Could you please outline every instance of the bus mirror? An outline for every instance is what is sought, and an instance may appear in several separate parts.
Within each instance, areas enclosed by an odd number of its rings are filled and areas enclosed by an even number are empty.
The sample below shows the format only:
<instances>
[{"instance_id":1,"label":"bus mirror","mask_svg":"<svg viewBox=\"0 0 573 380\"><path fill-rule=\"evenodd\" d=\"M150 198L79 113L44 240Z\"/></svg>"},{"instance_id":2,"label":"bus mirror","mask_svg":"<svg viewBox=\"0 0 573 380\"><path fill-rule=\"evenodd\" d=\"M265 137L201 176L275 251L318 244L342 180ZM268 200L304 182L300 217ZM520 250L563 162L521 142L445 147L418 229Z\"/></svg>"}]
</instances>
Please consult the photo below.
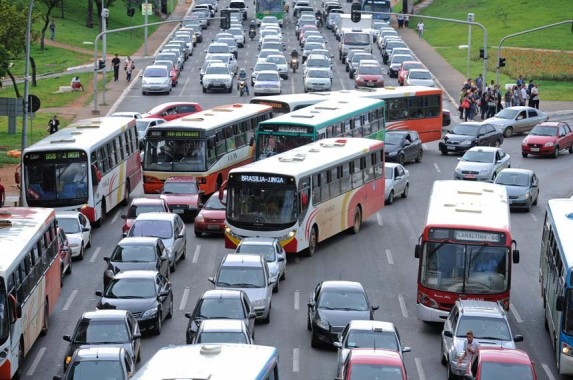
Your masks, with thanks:
<instances>
[{"instance_id":1,"label":"bus mirror","mask_svg":"<svg viewBox=\"0 0 573 380\"><path fill-rule=\"evenodd\" d=\"M422 247L420 244L417 244L415 247L415 258L419 258L418 259L421 257Z\"/></svg>"},{"instance_id":2,"label":"bus mirror","mask_svg":"<svg viewBox=\"0 0 573 380\"><path fill-rule=\"evenodd\" d=\"M14 175L15 182L19 187L20 183L20 174L19 172L15 172Z\"/></svg>"},{"instance_id":3,"label":"bus mirror","mask_svg":"<svg viewBox=\"0 0 573 380\"><path fill-rule=\"evenodd\" d=\"M556 310L559 311L563 311L564 308L563 308L565 300L564 296L558 296L556 300Z\"/></svg>"},{"instance_id":4,"label":"bus mirror","mask_svg":"<svg viewBox=\"0 0 573 380\"><path fill-rule=\"evenodd\" d=\"M249 142L249 146L253 146L255 141L254 137L251 137Z\"/></svg>"},{"instance_id":5,"label":"bus mirror","mask_svg":"<svg viewBox=\"0 0 573 380\"><path fill-rule=\"evenodd\" d=\"M93 186L97 186L101 180L102 176L101 173L94 163L93 165L92 163L91 168L92 184Z\"/></svg>"},{"instance_id":6,"label":"bus mirror","mask_svg":"<svg viewBox=\"0 0 573 380\"><path fill-rule=\"evenodd\" d=\"M520 251L516 249L514 249L513 252L513 263L518 264L520 261Z\"/></svg>"},{"instance_id":7,"label":"bus mirror","mask_svg":"<svg viewBox=\"0 0 573 380\"><path fill-rule=\"evenodd\" d=\"M17 303L15 307L16 319L20 319L22 316L22 307L20 303Z\"/></svg>"}]
</instances>

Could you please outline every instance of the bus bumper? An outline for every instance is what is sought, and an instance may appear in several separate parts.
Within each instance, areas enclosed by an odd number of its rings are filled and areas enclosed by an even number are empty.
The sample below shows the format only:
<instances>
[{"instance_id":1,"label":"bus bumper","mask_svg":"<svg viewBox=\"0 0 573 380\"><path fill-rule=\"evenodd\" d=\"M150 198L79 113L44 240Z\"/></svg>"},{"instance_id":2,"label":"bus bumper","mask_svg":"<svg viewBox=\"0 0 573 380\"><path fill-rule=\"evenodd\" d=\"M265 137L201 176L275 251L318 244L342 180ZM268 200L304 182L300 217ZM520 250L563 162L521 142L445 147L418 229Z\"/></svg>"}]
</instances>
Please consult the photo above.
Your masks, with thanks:
<instances>
[{"instance_id":1,"label":"bus bumper","mask_svg":"<svg viewBox=\"0 0 573 380\"><path fill-rule=\"evenodd\" d=\"M418 303L416 306L417 318L420 320L430 322L444 322L449 314L449 312L428 307L422 304Z\"/></svg>"},{"instance_id":2,"label":"bus bumper","mask_svg":"<svg viewBox=\"0 0 573 380\"><path fill-rule=\"evenodd\" d=\"M573 357L568 355L560 354L559 374L564 374L569 375L573 373Z\"/></svg>"}]
</instances>

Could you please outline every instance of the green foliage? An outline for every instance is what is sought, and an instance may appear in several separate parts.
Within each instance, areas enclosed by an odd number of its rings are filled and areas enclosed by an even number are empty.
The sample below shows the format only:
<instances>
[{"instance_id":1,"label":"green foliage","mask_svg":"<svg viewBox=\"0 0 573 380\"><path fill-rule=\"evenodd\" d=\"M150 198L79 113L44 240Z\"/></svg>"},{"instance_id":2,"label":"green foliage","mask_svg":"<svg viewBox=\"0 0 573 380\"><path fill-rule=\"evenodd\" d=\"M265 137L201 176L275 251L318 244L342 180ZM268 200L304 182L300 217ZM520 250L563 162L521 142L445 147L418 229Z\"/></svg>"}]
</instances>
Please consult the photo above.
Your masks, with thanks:
<instances>
[{"instance_id":1,"label":"green foliage","mask_svg":"<svg viewBox=\"0 0 573 380\"><path fill-rule=\"evenodd\" d=\"M25 40L27 24L27 7L23 0L0 0L0 26L0 76L5 76L10 66L12 60L21 56L25 48Z\"/></svg>"}]
</instances>

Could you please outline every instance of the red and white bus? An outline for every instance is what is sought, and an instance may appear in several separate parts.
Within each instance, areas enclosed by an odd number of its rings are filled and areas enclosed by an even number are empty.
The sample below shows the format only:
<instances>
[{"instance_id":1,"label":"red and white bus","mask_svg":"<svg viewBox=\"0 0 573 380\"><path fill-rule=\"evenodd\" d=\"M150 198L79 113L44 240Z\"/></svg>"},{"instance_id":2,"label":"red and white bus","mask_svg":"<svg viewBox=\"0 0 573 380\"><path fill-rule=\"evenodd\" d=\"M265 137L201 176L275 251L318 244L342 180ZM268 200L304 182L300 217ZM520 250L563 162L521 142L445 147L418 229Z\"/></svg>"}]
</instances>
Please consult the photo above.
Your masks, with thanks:
<instances>
[{"instance_id":1,"label":"red and white bus","mask_svg":"<svg viewBox=\"0 0 573 380\"><path fill-rule=\"evenodd\" d=\"M22 362L40 334L47 332L49 315L53 312L61 291L61 271L56 228L55 210L46 208L14 208L0 208L0 353L0 379L12 379L17 372L21 372Z\"/></svg>"},{"instance_id":2,"label":"red and white bus","mask_svg":"<svg viewBox=\"0 0 573 380\"><path fill-rule=\"evenodd\" d=\"M378 140L358 138L330 138L317 141L230 171L227 181L220 191L221 197L223 188L227 187L225 248L235 248L243 238L256 236L277 238L288 253L297 253L307 249L309 255L314 254L318 243L347 229L358 234L363 222L383 207L385 182L384 173L384 143Z\"/></svg>"},{"instance_id":3,"label":"red and white bus","mask_svg":"<svg viewBox=\"0 0 573 380\"><path fill-rule=\"evenodd\" d=\"M417 294L417 315L420 320L434 322L443 322L457 299L476 299L490 301L500 301L505 309L509 308L512 267L512 263L519 263L519 253L511 236L508 196L505 187L489 183L465 181L442 180L434 182L430 197L426 221L419 243L415 249L415 257L419 259Z\"/></svg>"},{"instance_id":4,"label":"red and white bus","mask_svg":"<svg viewBox=\"0 0 573 380\"><path fill-rule=\"evenodd\" d=\"M87 216L91 223L99 226L108 212L121 203L127 204L130 192L137 186L141 179L141 168L135 119L124 117L103 117L78 121L43 139L27 148L22 156L22 167L21 184L23 205L33 207L48 207L60 210L75 210L80 211Z\"/></svg>"},{"instance_id":5,"label":"red and white bus","mask_svg":"<svg viewBox=\"0 0 573 380\"><path fill-rule=\"evenodd\" d=\"M144 192L151 195L162 191L164 180L172 176L192 176L198 179L201 189L207 194L211 194L220 187L230 170L253 161L254 157L254 135L258 123L272 118L272 108L266 105L248 104L233 104L212 108L159 125L149 129L146 136L143 164Z\"/></svg>"}]
</instances>

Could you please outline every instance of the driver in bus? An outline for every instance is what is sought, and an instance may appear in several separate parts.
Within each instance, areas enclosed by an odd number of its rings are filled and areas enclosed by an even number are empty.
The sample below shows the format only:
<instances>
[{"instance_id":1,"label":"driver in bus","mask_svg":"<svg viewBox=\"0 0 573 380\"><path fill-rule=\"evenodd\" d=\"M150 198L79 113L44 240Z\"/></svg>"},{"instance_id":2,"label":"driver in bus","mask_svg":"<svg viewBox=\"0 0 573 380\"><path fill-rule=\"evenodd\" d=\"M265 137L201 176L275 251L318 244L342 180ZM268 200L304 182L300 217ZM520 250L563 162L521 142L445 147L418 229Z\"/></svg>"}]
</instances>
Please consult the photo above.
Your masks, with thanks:
<instances>
[{"instance_id":1,"label":"driver in bus","mask_svg":"<svg viewBox=\"0 0 573 380\"><path fill-rule=\"evenodd\" d=\"M476 271L479 272L490 272L488 273L496 272L498 267L499 262L496 258L494 253L489 251L485 251L484 254L483 259L479 261L476 267Z\"/></svg>"}]
</instances>

